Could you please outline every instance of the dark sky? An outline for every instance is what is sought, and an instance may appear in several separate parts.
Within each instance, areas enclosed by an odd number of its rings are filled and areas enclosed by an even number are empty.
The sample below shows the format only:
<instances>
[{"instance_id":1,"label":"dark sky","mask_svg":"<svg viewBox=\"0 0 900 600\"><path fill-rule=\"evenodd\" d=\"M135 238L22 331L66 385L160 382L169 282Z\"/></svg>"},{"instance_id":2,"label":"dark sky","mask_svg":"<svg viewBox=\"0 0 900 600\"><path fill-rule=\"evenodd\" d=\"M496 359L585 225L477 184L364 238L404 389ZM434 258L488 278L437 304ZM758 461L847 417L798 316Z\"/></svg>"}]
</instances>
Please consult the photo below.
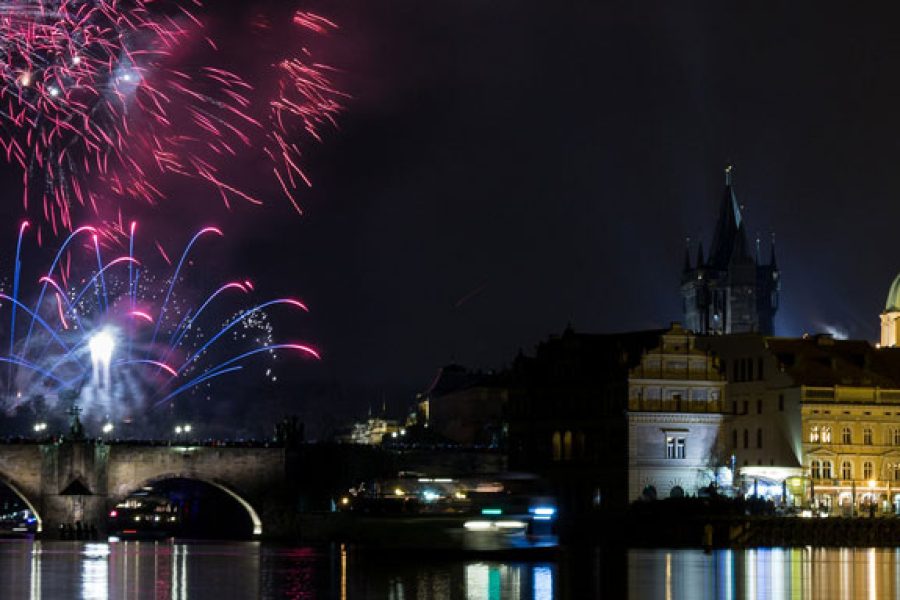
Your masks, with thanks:
<instances>
[{"instance_id":1,"label":"dark sky","mask_svg":"<svg viewBox=\"0 0 900 600\"><path fill-rule=\"evenodd\" d=\"M480 367L499 367L569 323L581 331L601 332L656 327L680 318L679 280L685 235L710 243L726 163L734 162L736 187L751 234L776 232L783 285L777 332L788 336L835 326L855 337L876 338L879 311L900 263L898 250L900 137L900 45L896 15L850 3L513 1L509 0L334 0L313 7L341 23L341 30L319 45L325 61L342 68L338 81L351 95L340 129L311 151L307 163L316 187L305 196L306 216L297 218L283 205L224 214L211 198L213 220L232 230L230 250L235 269L255 272L268 290L299 294L313 310L298 330L322 349L326 360L312 368L304 365L302 376L350 388L348 401L362 406L385 393L393 403L426 386L437 367L452 361ZM175 222L164 208L154 219Z\"/></svg>"}]
</instances>

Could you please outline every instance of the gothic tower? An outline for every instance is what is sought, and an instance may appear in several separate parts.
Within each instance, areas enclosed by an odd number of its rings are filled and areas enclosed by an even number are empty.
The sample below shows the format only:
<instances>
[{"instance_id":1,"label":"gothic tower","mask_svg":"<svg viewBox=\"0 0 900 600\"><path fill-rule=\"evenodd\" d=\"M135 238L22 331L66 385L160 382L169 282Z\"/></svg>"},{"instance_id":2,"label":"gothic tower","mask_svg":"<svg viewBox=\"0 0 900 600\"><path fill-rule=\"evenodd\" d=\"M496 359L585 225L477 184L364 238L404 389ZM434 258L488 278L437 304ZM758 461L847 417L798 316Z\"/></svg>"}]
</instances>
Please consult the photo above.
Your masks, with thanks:
<instances>
[{"instance_id":1,"label":"gothic tower","mask_svg":"<svg viewBox=\"0 0 900 600\"><path fill-rule=\"evenodd\" d=\"M756 240L755 252L750 250L740 207L733 188L732 167L728 166L725 171L725 187L709 255L704 258L702 241L699 245L695 262L691 261L690 246L686 250L681 286L684 327L700 334L720 334L753 332L772 335L774 315L778 307L778 295L780 288L780 273L777 268L773 239L769 262L764 264L760 257L760 242Z\"/></svg>"}]
</instances>

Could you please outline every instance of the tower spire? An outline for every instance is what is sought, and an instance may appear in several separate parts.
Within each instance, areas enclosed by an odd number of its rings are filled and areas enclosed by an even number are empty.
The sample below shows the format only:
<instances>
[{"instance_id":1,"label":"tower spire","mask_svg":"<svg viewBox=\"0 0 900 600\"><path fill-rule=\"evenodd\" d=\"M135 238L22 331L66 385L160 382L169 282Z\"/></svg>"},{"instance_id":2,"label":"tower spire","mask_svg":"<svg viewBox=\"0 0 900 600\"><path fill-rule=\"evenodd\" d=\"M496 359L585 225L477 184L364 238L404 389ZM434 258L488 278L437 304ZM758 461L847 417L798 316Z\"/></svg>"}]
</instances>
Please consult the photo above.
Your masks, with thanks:
<instances>
[{"instance_id":1,"label":"tower spire","mask_svg":"<svg viewBox=\"0 0 900 600\"><path fill-rule=\"evenodd\" d=\"M698 269L704 267L704 256L703 245L702 240L698 243L697 260L696 265Z\"/></svg>"},{"instance_id":2,"label":"tower spire","mask_svg":"<svg viewBox=\"0 0 900 600\"><path fill-rule=\"evenodd\" d=\"M727 164L724 171L725 175L725 185L729 187L732 185L732 177L733 165Z\"/></svg>"},{"instance_id":3,"label":"tower spire","mask_svg":"<svg viewBox=\"0 0 900 600\"><path fill-rule=\"evenodd\" d=\"M685 238L685 246L684 261L683 270L686 272L691 270L690 255L690 243L691 241L689 236Z\"/></svg>"},{"instance_id":4,"label":"tower spire","mask_svg":"<svg viewBox=\"0 0 900 600\"><path fill-rule=\"evenodd\" d=\"M770 252L770 265L773 269L777 268L776 257L775 233L771 231Z\"/></svg>"}]
</instances>

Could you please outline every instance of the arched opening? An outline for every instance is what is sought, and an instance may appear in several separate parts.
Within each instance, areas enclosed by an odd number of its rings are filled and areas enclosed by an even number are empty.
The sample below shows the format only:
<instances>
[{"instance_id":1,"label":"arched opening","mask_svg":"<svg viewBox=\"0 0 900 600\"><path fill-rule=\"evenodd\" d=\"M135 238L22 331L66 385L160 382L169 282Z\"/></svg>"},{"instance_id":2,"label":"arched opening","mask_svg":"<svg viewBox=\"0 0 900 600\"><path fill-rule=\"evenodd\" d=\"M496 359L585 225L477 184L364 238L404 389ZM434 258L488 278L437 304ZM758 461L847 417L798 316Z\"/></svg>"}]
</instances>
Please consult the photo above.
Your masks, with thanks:
<instances>
[{"instance_id":1,"label":"arched opening","mask_svg":"<svg viewBox=\"0 0 900 600\"><path fill-rule=\"evenodd\" d=\"M249 539L262 534L262 522L253 506L233 490L217 482L180 476L164 476L148 482L115 504L109 513L108 526L111 533L120 537L150 538L185 537L200 539Z\"/></svg>"},{"instance_id":2,"label":"arched opening","mask_svg":"<svg viewBox=\"0 0 900 600\"><path fill-rule=\"evenodd\" d=\"M43 530L43 520L31 501L5 476L0 475L0 532L25 533L30 532L40 534Z\"/></svg>"}]
</instances>

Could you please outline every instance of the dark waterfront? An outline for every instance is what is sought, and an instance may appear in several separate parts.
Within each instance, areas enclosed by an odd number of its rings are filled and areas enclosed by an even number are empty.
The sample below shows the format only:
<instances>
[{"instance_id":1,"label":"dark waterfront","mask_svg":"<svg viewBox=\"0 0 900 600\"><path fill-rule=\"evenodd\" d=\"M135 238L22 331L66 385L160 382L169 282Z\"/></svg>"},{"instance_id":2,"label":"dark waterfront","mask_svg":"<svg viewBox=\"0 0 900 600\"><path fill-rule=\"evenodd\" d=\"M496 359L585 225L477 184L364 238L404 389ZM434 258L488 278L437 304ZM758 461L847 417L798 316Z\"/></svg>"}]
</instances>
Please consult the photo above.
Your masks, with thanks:
<instances>
[{"instance_id":1,"label":"dark waterfront","mask_svg":"<svg viewBox=\"0 0 900 600\"><path fill-rule=\"evenodd\" d=\"M546 600L559 598L720 599L900 598L900 548L789 548L722 550L709 553L694 549L607 551L587 549L562 554L557 561L529 561L426 557L404 554L381 557L378 552L360 552L337 545L325 547L291 547L250 542L220 543L168 543L140 542L98 543L10 540L0 542L0 598L173 599L179 600L277 598L472 600Z\"/></svg>"}]
</instances>

